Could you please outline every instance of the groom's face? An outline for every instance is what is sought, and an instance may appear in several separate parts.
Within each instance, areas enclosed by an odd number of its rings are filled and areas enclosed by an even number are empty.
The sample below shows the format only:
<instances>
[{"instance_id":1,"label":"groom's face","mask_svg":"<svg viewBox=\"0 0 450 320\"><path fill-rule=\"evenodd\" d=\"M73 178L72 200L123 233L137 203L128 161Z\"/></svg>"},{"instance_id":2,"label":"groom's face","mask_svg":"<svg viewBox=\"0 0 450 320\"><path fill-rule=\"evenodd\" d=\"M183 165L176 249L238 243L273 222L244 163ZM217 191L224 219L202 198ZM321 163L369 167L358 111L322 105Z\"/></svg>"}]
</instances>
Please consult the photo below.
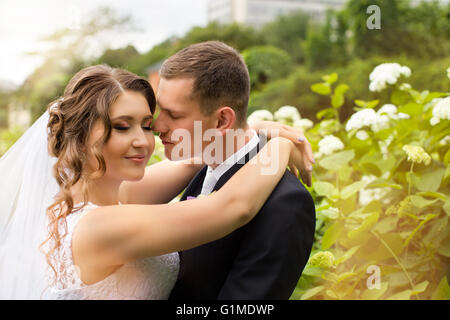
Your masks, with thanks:
<instances>
[{"instance_id":1,"label":"groom's face","mask_svg":"<svg viewBox=\"0 0 450 320\"><path fill-rule=\"evenodd\" d=\"M194 144L196 139L198 146L201 140L202 150L195 150L200 152L211 142L204 142L202 138L204 130L215 128L216 121L215 115L207 116L201 113L199 103L191 98L194 79L190 78L183 78L167 79L161 78L158 89L157 96L157 102L160 109L160 113L157 119L154 123L154 131L159 132L165 149L165 156L169 159L180 156L184 158L189 158L194 156ZM172 133L177 129L184 129L189 133L186 138L190 139L190 150L183 149L182 154L177 153L180 148L176 151L177 155L173 156L172 152L177 144L182 142L182 139L173 138ZM201 136L199 134L198 127L194 136L194 121L201 121Z\"/></svg>"}]
</instances>

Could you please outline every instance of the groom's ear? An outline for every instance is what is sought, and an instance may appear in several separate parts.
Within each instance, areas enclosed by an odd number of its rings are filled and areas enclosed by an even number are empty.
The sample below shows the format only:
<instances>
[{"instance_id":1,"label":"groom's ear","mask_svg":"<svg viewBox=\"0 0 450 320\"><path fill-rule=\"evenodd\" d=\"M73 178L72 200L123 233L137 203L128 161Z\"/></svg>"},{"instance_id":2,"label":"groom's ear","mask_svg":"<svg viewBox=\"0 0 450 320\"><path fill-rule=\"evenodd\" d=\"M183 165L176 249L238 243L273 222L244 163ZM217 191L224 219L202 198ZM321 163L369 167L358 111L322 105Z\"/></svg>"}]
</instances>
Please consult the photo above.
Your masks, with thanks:
<instances>
[{"instance_id":1,"label":"groom's ear","mask_svg":"<svg viewBox=\"0 0 450 320\"><path fill-rule=\"evenodd\" d=\"M220 131L221 131L224 135L227 129L232 129L234 125L236 120L236 116L234 110L230 107L226 106L222 106L215 112L216 120L216 129Z\"/></svg>"}]
</instances>

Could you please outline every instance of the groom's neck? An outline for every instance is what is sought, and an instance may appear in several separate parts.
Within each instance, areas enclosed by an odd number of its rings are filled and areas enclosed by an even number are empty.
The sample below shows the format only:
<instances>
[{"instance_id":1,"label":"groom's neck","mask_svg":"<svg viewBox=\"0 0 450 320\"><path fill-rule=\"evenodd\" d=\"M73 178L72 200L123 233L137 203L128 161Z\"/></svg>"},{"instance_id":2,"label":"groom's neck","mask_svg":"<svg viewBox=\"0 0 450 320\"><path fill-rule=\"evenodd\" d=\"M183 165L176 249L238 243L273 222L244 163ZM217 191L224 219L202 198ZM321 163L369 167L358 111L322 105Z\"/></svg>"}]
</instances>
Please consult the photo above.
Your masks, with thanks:
<instances>
[{"instance_id":1,"label":"groom's neck","mask_svg":"<svg viewBox=\"0 0 450 320\"><path fill-rule=\"evenodd\" d=\"M219 163L211 164L210 167L215 168L217 167L227 159L234 154L240 149L246 145L253 138L254 132L247 124L245 127L241 128L232 129L228 134L223 137L223 155L222 157L223 161Z\"/></svg>"}]
</instances>

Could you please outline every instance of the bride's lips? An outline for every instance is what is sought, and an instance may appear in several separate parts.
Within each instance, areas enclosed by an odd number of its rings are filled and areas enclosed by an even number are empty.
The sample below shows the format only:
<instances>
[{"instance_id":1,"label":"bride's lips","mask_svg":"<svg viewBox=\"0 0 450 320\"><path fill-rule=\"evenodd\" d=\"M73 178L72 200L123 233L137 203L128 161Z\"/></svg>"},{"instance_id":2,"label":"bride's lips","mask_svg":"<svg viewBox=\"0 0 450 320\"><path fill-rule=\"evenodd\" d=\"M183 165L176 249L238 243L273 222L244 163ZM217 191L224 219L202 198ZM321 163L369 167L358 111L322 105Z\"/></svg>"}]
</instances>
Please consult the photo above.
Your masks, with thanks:
<instances>
[{"instance_id":1,"label":"bride's lips","mask_svg":"<svg viewBox=\"0 0 450 320\"><path fill-rule=\"evenodd\" d=\"M132 161L136 163L144 163L146 159L145 155L135 155L126 157L125 158Z\"/></svg>"}]
</instances>

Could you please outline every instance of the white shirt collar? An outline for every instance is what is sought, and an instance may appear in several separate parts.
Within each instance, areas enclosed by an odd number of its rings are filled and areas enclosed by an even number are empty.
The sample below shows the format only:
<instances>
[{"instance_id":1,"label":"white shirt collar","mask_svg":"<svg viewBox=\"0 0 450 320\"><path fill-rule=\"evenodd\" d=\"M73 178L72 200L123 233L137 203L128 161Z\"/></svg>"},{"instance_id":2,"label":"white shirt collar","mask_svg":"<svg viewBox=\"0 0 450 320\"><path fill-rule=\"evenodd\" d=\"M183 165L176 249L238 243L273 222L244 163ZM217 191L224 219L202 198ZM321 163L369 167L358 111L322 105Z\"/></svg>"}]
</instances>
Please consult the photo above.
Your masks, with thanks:
<instances>
[{"instance_id":1,"label":"white shirt collar","mask_svg":"<svg viewBox=\"0 0 450 320\"><path fill-rule=\"evenodd\" d=\"M255 130L251 129L253 136L248 143L243 146L239 150L229 157L222 163L214 169L208 166L208 172L210 170L217 182L221 176L248 153L255 148L258 144L260 140Z\"/></svg>"}]
</instances>

